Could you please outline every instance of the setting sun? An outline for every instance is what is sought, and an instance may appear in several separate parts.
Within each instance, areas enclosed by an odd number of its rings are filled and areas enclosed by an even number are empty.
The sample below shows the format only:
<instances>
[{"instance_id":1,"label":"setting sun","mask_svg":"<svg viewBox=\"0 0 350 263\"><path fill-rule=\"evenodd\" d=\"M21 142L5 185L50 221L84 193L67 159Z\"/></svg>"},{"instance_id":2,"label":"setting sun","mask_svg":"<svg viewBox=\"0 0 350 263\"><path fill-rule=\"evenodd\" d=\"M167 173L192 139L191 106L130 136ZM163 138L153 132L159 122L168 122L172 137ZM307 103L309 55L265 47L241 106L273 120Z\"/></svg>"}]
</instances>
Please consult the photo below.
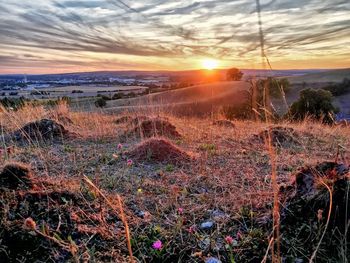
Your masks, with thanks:
<instances>
[{"instance_id":1,"label":"setting sun","mask_svg":"<svg viewBox=\"0 0 350 263\"><path fill-rule=\"evenodd\" d=\"M204 61L203 59L202 65L205 69L209 70L213 70L213 69L217 68L218 64L218 61L211 59L205 59Z\"/></svg>"}]
</instances>

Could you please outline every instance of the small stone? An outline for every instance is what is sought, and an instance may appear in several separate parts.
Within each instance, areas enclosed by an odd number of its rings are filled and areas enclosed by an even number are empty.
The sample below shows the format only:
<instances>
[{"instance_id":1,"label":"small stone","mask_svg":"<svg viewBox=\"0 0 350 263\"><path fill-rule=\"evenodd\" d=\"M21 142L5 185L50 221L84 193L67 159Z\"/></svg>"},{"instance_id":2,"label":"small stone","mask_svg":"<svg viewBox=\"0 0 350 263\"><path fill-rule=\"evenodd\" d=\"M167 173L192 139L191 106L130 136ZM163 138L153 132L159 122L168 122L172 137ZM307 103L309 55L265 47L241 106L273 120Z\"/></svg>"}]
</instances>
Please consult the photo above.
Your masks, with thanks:
<instances>
[{"instance_id":1,"label":"small stone","mask_svg":"<svg viewBox=\"0 0 350 263\"><path fill-rule=\"evenodd\" d=\"M216 258L212 257L208 258L205 260L205 263L222 263L222 261Z\"/></svg>"},{"instance_id":2,"label":"small stone","mask_svg":"<svg viewBox=\"0 0 350 263\"><path fill-rule=\"evenodd\" d=\"M145 217L146 213L147 212L141 211L137 211L136 214L138 217L143 218Z\"/></svg>"},{"instance_id":3,"label":"small stone","mask_svg":"<svg viewBox=\"0 0 350 263\"><path fill-rule=\"evenodd\" d=\"M212 216L214 220L218 220L223 219L229 217L229 215L228 215L224 212L220 210L214 210L211 212L211 216Z\"/></svg>"},{"instance_id":4,"label":"small stone","mask_svg":"<svg viewBox=\"0 0 350 263\"><path fill-rule=\"evenodd\" d=\"M206 221L200 224L200 229L205 230L209 230L213 228L214 224L214 222L210 221Z\"/></svg>"}]
</instances>

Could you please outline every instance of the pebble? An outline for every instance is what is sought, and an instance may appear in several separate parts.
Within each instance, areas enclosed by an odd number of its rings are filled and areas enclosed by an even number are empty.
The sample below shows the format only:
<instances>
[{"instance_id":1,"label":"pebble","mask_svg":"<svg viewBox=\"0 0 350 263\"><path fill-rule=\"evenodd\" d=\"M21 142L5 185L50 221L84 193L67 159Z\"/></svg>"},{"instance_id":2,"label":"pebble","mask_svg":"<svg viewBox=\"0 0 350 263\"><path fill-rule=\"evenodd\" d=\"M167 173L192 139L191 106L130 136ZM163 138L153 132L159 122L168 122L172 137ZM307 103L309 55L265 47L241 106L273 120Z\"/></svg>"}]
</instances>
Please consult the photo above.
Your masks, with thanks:
<instances>
[{"instance_id":1,"label":"pebble","mask_svg":"<svg viewBox=\"0 0 350 263\"><path fill-rule=\"evenodd\" d=\"M209 230L213 228L214 224L214 222L212 221L206 221L200 224L200 229L205 230Z\"/></svg>"}]
</instances>

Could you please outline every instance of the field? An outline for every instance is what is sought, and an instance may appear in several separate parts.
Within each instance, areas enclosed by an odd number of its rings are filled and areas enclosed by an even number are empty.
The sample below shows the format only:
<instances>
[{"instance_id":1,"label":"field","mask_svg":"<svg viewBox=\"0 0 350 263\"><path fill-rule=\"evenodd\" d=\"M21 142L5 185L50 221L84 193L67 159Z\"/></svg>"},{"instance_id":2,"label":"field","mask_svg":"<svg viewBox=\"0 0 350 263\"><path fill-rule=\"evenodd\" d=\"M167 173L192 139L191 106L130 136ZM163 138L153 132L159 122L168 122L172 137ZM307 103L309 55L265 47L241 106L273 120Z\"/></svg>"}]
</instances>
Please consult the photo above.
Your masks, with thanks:
<instances>
[{"instance_id":1,"label":"field","mask_svg":"<svg viewBox=\"0 0 350 263\"><path fill-rule=\"evenodd\" d=\"M323 72L314 73L306 74L301 76L289 77L289 80L294 84L302 84L303 82L308 83L323 83L336 82L340 82L345 78L349 78L350 76L350 69L348 68L344 68L346 69L341 69L331 70Z\"/></svg>"},{"instance_id":2,"label":"field","mask_svg":"<svg viewBox=\"0 0 350 263\"><path fill-rule=\"evenodd\" d=\"M42 92L49 92L49 95L33 95L30 93L34 90L24 90L18 91L18 95L14 96L6 96L9 97L18 97L23 96L27 98L34 99L42 99L43 96L46 99L52 99L65 96L73 98L91 97L95 97L99 94L103 94L108 96L112 96L116 93L122 93L126 94L132 92L138 93L144 91L147 87L135 86L100 86L92 85L94 86L83 85L81 86L70 86L45 88L35 89L35 91ZM74 91L83 91L80 93L71 93Z\"/></svg>"},{"instance_id":3,"label":"field","mask_svg":"<svg viewBox=\"0 0 350 263\"><path fill-rule=\"evenodd\" d=\"M194 115L192 114L202 115L226 105L239 105L246 101L247 97L246 91L248 90L249 86L247 82L239 81L229 81L225 82L218 82L207 84L197 85L185 88L147 95L135 98L118 100L108 102L107 109L110 112L120 112L126 110L131 111L143 109L152 109L164 110L183 115Z\"/></svg>"},{"instance_id":4,"label":"field","mask_svg":"<svg viewBox=\"0 0 350 263\"><path fill-rule=\"evenodd\" d=\"M271 262L271 236L273 232L272 210L274 193L281 187L291 185L297 172L303 167L312 167L325 161L346 164L349 156L350 136L349 127L329 126L311 122L274 124L262 122L242 121L215 123L221 116L215 114L210 117L177 117L166 111L157 109L147 112L125 112L121 114L85 113L71 110L64 103L56 108L27 107L15 112L1 111L1 166L18 161L32 170L31 180L33 188L23 188L7 191L3 180L5 173L0 176L1 211L0 216L2 227L0 231L0 259L16 258L23 262L41 261L46 262L250 262ZM322 242L322 234L326 229L327 205L317 222L317 208L307 208L311 215L293 212L293 226L288 225L287 204L280 195L280 204L282 223L280 239L281 255L288 262L307 262L316 250L316 262L346 262L348 255L347 234L331 232L336 228L329 228ZM65 130L48 135L44 133L38 134L23 127L31 121L49 118L63 124ZM272 149L276 155L271 154L271 146L260 136L270 126L276 127L278 140ZM26 136L16 141L8 138L20 128L27 131ZM319 186L322 191L322 198L328 200L327 188ZM186 99L193 93L179 90ZM334 235L342 241L333 245ZM278 189L272 177L275 172L277 177ZM212 94L206 94L203 99L210 98ZM43 144L43 137L51 139ZM131 249L135 261L129 257ZM333 218L328 225L333 226Z\"/></svg>"}]
</instances>

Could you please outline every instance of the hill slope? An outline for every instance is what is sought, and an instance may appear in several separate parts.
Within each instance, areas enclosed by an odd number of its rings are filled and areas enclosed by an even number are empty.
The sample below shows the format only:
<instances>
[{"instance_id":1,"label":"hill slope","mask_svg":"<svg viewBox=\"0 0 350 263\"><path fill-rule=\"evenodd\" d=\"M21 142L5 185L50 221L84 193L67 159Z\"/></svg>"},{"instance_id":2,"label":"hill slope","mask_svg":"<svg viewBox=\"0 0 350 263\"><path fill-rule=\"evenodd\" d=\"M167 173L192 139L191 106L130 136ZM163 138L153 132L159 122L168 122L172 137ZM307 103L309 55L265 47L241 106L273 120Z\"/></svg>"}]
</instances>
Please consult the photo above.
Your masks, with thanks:
<instances>
[{"instance_id":1,"label":"hill slope","mask_svg":"<svg viewBox=\"0 0 350 263\"><path fill-rule=\"evenodd\" d=\"M110 110L118 110L138 108L151 108L156 107L172 109L172 110L184 112L188 111L193 113L193 111L200 113L208 112L208 108L214 107L217 108L225 105L240 104L246 100L246 92L249 87L248 83L241 81L231 81L229 82L220 82L198 85L181 89L167 91L155 94L152 94L136 98L111 101L107 104Z\"/></svg>"},{"instance_id":2,"label":"hill slope","mask_svg":"<svg viewBox=\"0 0 350 263\"><path fill-rule=\"evenodd\" d=\"M340 82L345 78L350 78L350 68L345 68L347 69L339 69L322 72L313 73L307 74L301 76L289 77L290 82L294 84L306 82L307 83L314 83L335 82Z\"/></svg>"}]
</instances>

